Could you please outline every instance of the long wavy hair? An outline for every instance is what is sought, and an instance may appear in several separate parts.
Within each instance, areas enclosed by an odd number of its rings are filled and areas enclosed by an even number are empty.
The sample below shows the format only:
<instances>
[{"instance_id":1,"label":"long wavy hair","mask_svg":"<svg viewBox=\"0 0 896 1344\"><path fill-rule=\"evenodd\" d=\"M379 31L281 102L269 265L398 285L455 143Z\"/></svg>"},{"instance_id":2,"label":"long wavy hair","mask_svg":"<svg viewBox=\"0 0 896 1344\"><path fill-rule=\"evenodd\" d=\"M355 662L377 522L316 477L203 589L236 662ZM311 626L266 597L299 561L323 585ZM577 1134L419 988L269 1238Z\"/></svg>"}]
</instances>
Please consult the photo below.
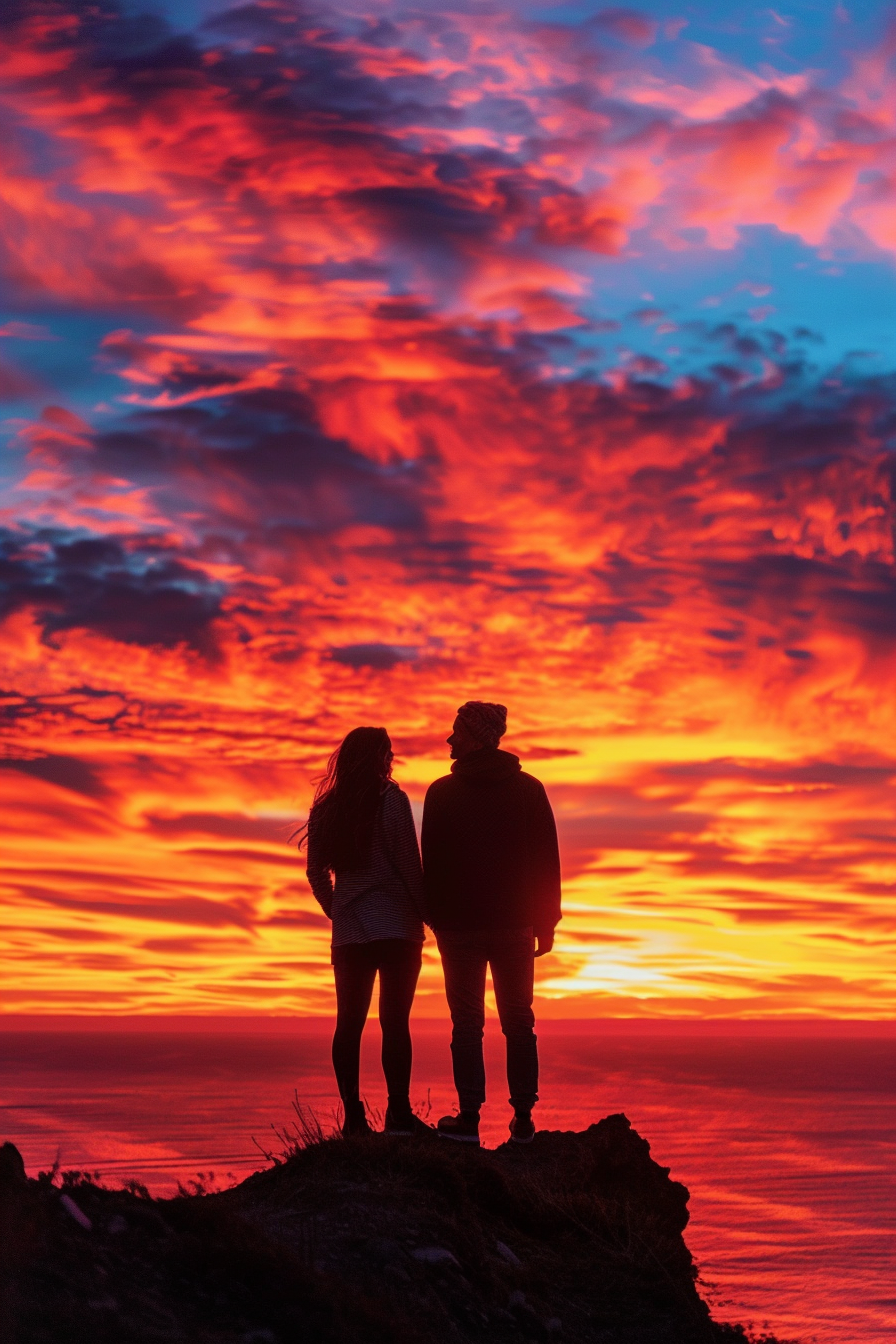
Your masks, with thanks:
<instances>
[{"instance_id":1,"label":"long wavy hair","mask_svg":"<svg viewBox=\"0 0 896 1344\"><path fill-rule=\"evenodd\" d=\"M316 845L323 865L333 870L356 867L363 862L370 850L376 816L384 788L391 778L393 756L390 739L384 727L364 727L352 729L330 757L324 775L318 783L307 823L299 830L299 849L307 839L309 826L314 828Z\"/></svg>"}]
</instances>

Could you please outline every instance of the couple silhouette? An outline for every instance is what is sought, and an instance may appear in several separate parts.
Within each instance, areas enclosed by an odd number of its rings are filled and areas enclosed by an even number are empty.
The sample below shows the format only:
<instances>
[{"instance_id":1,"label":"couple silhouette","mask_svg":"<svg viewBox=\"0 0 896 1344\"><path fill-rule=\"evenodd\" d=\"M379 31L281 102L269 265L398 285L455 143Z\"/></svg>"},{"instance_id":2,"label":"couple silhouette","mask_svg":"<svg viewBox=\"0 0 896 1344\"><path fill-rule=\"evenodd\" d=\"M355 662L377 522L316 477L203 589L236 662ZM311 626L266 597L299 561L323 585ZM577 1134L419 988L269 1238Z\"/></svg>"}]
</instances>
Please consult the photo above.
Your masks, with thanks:
<instances>
[{"instance_id":1,"label":"couple silhouette","mask_svg":"<svg viewBox=\"0 0 896 1344\"><path fill-rule=\"evenodd\" d=\"M440 1137L479 1145L480 1110L486 1098L483 1052L486 971L489 966L506 1046L512 1141L528 1144L535 1135L532 1110L538 1099L538 1060L533 1011L534 958L550 951L561 912L559 858L555 820L542 783L522 770L518 757L499 748L508 717L504 705L470 700L459 708L450 737L451 773L435 781L426 792L422 826L422 860L409 799L392 777L393 752L387 731L379 726L352 729L331 757L317 789L300 845L307 841L307 876L314 895L332 923L332 953L338 1016L331 1054L344 1113L343 1135L371 1133L359 1087L360 1045L377 973L380 979L379 1014L382 1031L382 1063L389 1095L384 1130L393 1135L433 1134L413 1113L409 1099L412 1058L409 1018L421 965L426 924L433 930L440 953L452 1026L451 1050L459 1113L441 1118L436 1128Z\"/></svg>"}]
</instances>

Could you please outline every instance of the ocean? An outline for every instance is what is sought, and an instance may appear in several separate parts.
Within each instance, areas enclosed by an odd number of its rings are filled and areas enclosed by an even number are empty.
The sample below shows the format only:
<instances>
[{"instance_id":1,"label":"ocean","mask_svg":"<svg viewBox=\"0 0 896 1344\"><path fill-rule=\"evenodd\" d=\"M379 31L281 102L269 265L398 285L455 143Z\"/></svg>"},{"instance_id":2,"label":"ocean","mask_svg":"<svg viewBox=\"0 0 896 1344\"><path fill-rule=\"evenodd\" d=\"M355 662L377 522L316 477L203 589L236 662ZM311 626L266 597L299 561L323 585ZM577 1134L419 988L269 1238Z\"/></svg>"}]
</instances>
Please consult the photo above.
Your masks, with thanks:
<instances>
[{"instance_id":1,"label":"ocean","mask_svg":"<svg viewBox=\"0 0 896 1344\"><path fill-rule=\"evenodd\" d=\"M592 1022L540 1023L541 1100L536 1117L541 1128L580 1129L610 1113L623 1111L651 1145L652 1155L691 1191L687 1241L700 1267L701 1288L717 1316L807 1344L892 1344L896 1336L896 1035L874 1024ZM7 1019L0 1032L0 1137L18 1144L31 1175L54 1164L98 1173L111 1185L135 1177L162 1195L202 1175L205 1185L226 1186L257 1168L282 1144L275 1131L290 1125L294 1096L328 1127L336 1118L336 1096L329 1063L329 1023L252 1020L27 1023ZM442 1023L416 1022L413 1099L435 1118L454 1109L447 1035ZM486 1031L490 1097L484 1112L483 1139L491 1146L505 1139L508 1114L500 1032L493 1020ZM371 1020L365 1036L362 1088L374 1112L386 1102L377 1059L379 1026Z\"/></svg>"}]
</instances>

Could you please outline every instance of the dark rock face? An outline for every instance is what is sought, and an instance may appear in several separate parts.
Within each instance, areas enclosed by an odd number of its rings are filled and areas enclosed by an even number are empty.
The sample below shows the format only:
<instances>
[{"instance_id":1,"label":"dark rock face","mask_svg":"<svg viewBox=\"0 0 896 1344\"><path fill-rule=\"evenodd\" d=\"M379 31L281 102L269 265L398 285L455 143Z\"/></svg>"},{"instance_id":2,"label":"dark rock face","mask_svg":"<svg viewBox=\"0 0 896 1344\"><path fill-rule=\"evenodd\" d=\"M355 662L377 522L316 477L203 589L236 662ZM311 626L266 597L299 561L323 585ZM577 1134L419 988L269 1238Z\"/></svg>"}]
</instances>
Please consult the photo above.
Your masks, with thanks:
<instances>
[{"instance_id":1,"label":"dark rock face","mask_svg":"<svg viewBox=\"0 0 896 1344\"><path fill-rule=\"evenodd\" d=\"M473 1344L477 1341L566 1341L575 1344L746 1344L741 1328L716 1325L696 1290L694 1265L681 1234L686 1225L688 1192L650 1158L649 1147L622 1116L611 1116L581 1133L539 1133L531 1146L481 1151L437 1139L360 1138L316 1143L225 1192L161 1200L72 1180L62 1194L49 1180L25 1181L8 1144L0 1153L0 1228L13 1253L0 1259L5 1344L161 1344L356 1344Z\"/></svg>"}]
</instances>

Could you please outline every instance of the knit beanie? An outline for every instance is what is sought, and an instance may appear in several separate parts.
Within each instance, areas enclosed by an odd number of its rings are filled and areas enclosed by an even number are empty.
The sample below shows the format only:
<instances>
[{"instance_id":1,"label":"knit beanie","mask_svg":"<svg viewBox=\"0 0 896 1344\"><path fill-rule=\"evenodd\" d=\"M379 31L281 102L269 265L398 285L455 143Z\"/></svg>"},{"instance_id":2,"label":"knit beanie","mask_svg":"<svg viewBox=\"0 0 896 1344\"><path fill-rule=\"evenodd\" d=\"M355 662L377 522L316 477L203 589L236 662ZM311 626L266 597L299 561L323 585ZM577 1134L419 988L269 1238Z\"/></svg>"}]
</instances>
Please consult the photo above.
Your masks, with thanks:
<instances>
[{"instance_id":1,"label":"knit beanie","mask_svg":"<svg viewBox=\"0 0 896 1344\"><path fill-rule=\"evenodd\" d=\"M506 730L507 711L505 706L494 703L478 701L468 701L458 709L457 716L473 736L485 746L496 747Z\"/></svg>"}]
</instances>

